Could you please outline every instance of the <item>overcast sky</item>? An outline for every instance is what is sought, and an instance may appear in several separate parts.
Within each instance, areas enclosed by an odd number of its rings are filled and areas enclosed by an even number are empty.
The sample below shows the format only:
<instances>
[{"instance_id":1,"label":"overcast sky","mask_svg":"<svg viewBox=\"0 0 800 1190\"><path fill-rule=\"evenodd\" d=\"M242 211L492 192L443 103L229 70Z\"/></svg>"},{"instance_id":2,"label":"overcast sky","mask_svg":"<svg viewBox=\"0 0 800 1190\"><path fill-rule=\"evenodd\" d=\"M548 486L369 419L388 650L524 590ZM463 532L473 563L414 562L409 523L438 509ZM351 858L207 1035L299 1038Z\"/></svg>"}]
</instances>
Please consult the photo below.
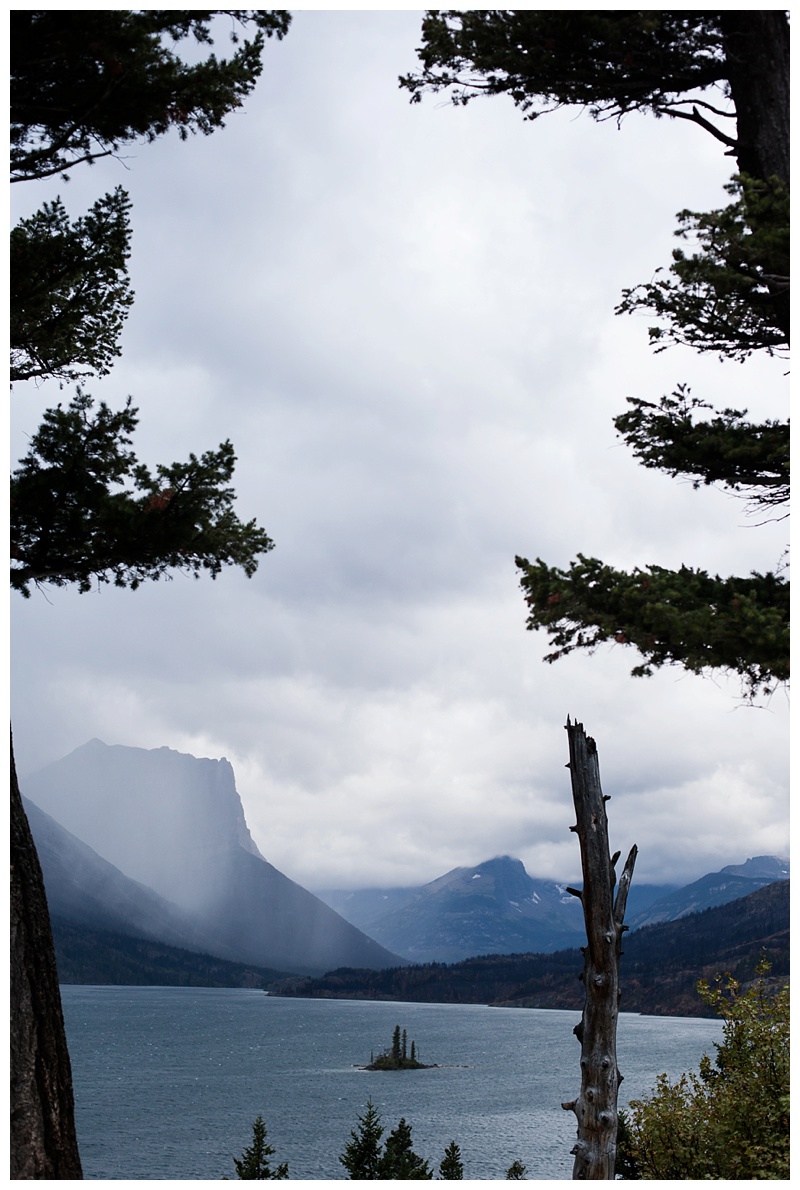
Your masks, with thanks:
<instances>
[{"instance_id":1,"label":"overcast sky","mask_svg":"<svg viewBox=\"0 0 800 1190\"><path fill-rule=\"evenodd\" d=\"M228 571L215 582L179 576L135 592L47 590L13 602L12 714L19 769L23 775L97 737L110 744L169 748L232 761L251 832L266 858L308 888L414 884L503 853L521 858L532 876L576 880L579 870L567 761L566 716L576 717L597 740L613 849L639 844L638 880L682 882L756 854L788 854L788 700L781 691L759 709L742 705L738 683L668 669L648 680L628 676L639 656L622 645L544 665L547 636L527 632L514 554L564 566L580 551L615 565L700 566L720 574L775 569L784 550L786 524L756 525L740 500L639 468L612 428L629 395L655 400L683 380L702 399L748 408L753 418L786 416L785 362L722 363L676 349L655 357L647 347L646 319L613 316L621 290L668 264L677 210L721 206L733 164L715 140L687 123L632 116L619 128L571 110L526 123L510 101L499 97L456 110L435 96L412 106L396 79L416 66L420 12L302 11L284 41L267 44L265 72L245 107L212 137L137 146L117 160L75 170L70 181L14 186L16 217L60 192L73 218L119 183L132 195L134 303L114 372L86 389L116 407L131 393L142 414L137 449L150 466L234 440L240 516L257 518L277 543L252 580ZM28 383L13 391L12 452L19 457L44 408L70 395Z\"/></svg>"}]
</instances>

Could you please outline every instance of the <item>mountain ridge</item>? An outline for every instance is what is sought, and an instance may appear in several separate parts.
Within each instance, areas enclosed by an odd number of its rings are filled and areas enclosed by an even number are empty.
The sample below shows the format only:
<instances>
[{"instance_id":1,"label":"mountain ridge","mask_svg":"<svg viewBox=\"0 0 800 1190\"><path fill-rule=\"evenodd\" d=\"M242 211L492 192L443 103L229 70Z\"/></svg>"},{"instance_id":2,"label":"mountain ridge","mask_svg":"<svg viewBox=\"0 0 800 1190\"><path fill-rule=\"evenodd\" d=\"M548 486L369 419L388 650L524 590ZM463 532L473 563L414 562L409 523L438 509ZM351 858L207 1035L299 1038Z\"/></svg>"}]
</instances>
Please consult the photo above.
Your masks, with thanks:
<instances>
[{"instance_id":1,"label":"mountain ridge","mask_svg":"<svg viewBox=\"0 0 800 1190\"><path fill-rule=\"evenodd\" d=\"M497 856L476 866L455 868L423 886L402 889L320 890L318 896L385 946L416 962L455 962L481 954L535 952L548 953L582 943L584 927L580 902L568 893L564 883L529 876L520 860L507 856ZM775 880L788 878L789 861L781 858L761 856L707 875L687 886L631 884L626 919L631 928L670 920L742 897Z\"/></svg>"},{"instance_id":2,"label":"mountain ridge","mask_svg":"<svg viewBox=\"0 0 800 1190\"><path fill-rule=\"evenodd\" d=\"M774 881L743 898L667 923L652 925L626 935L621 967L622 1011L660 1015L713 1016L714 1012L702 1003L696 989L697 981L730 972L744 987L754 979L757 964L764 956L771 964L771 979L778 984L787 981L789 970L789 881ZM584 962L579 948L572 948L544 954L480 955L451 964L432 963L374 972L342 968L315 979L280 981L271 988L271 994L317 998L371 999L434 1003L485 1003L500 1007L582 1010L584 993L580 978Z\"/></svg>"},{"instance_id":3,"label":"mountain ridge","mask_svg":"<svg viewBox=\"0 0 800 1190\"><path fill-rule=\"evenodd\" d=\"M195 932L191 946L226 959L284 971L319 973L343 962L379 968L405 962L402 956L385 949L268 862L251 839L229 762L197 758L168 749L132 749L95 740L25 779L24 794L50 821L46 827L51 854L45 869L45 886L52 911L85 926L101 924L127 934L130 926L108 911L97 920L97 901L77 912L81 894L91 902L90 890L75 889L76 872L69 875L67 857L57 862L51 850L59 847L75 862L90 863L86 853L75 847L77 841L119 873L112 881L116 897L131 900L133 885L139 884L137 912L143 912L142 887L172 907L168 909L149 898L147 910L180 920L181 937L172 933L162 940L187 945L187 921ZM91 881L110 882L109 869L90 861Z\"/></svg>"}]
</instances>

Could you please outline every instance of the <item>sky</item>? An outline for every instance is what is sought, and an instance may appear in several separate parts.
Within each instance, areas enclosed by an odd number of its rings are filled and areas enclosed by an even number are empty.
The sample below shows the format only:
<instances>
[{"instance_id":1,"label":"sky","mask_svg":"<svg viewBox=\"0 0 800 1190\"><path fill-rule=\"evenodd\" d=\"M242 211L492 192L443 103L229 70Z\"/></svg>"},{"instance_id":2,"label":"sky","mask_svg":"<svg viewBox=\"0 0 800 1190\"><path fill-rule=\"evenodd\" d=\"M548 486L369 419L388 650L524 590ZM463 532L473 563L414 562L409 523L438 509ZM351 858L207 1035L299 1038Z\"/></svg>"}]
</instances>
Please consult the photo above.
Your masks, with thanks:
<instances>
[{"instance_id":1,"label":"sky","mask_svg":"<svg viewBox=\"0 0 800 1190\"><path fill-rule=\"evenodd\" d=\"M782 690L755 707L744 705L738 681L667 668L648 680L629 676L639 654L618 644L546 665L547 635L528 632L515 555L564 566L580 551L620 567L688 564L726 575L776 569L785 551L786 524L759 524L740 499L638 467L612 426L628 395L655 401L683 381L703 400L746 408L754 419L787 416L786 362L721 363L680 348L653 355L643 317L614 317L621 291L669 263L678 210L720 207L733 166L716 141L687 122L631 116L619 128L572 109L529 122L502 96L456 109L436 95L412 106L396 80L417 66L421 12L297 10L287 39L266 45L264 74L243 108L211 137L165 138L55 181L14 186L14 218L60 193L73 219L120 183L132 196L134 304L112 374L84 388L116 408L131 394L141 418L134 445L150 467L234 441L239 515L262 524L276 543L252 580L228 570L216 582L179 575L137 591L45 589L12 601L11 711L20 779L91 740L230 759L252 835L268 861L309 889L413 885L503 853L519 857L533 877L576 880L580 870L567 763L566 718L578 719L597 741L613 851L638 844L637 881L683 883L756 854L788 854L788 698ZM20 458L45 409L69 397L55 385L27 382L12 392L11 457Z\"/></svg>"}]
</instances>

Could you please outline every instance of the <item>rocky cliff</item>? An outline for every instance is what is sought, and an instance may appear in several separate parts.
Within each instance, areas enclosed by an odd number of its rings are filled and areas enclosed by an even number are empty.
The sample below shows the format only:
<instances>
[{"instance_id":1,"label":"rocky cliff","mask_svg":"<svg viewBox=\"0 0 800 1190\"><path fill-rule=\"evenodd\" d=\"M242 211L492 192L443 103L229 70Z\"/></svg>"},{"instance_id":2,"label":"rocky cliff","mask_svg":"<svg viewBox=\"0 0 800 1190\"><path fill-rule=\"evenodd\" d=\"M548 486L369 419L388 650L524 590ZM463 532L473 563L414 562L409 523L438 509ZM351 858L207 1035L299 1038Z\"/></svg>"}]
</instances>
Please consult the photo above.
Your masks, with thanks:
<instances>
[{"instance_id":1,"label":"rocky cliff","mask_svg":"<svg viewBox=\"0 0 800 1190\"><path fill-rule=\"evenodd\" d=\"M150 750L107 745L95 740L25 779L22 792L57 823L131 880L139 883L178 910L208 942L209 953L285 971L318 972L342 965L380 968L404 962L350 924L312 894L285 876L263 858L249 833L229 761L200 759L165 748ZM52 894L54 912L65 889L64 881ZM74 912L77 890L70 891Z\"/></svg>"}]
</instances>

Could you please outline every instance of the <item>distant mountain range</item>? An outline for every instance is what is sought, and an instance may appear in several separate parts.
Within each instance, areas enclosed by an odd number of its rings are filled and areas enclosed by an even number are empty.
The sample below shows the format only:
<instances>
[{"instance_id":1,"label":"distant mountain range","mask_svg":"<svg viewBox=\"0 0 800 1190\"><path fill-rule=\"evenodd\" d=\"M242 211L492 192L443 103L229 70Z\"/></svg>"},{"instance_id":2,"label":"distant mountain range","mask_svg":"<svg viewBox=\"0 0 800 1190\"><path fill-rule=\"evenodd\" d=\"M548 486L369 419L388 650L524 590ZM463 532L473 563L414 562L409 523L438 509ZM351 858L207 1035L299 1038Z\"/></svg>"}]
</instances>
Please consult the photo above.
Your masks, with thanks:
<instances>
[{"instance_id":1,"label":"distant mountain range","mask_svg":"<svg viewBox=\"0 0 800 1190\"><path fill-rule=\"evenodd\" d=\"M402 957L386 950L305 889L282 874L262 857L247 828L229 762L202 760L164 748L151 751L104 744L95 739L63 759L26 778L23 784L32 830L40 855L51 913L68 924L158 940L234 961L281 971L319 973L341 964L380 968L404 962Z\"/></svg>"},{"instance_id":2,"label":"distant mountain range","mask_svg":"<svg viewBox=\"0 0 800 1190\"><path fill-rule=\"evenodd\" d=\"M621 967L622 1011L662 1015L713 1016L697 994L697 981L729 973L744 986L754 979L757 964L763 956L771 963L771 980L784 983L789 973L789 881L771 882L741 899L666 923L645 927L625 936ZM271 994L317 998L365 999L451 1003L479 1003L508 1007L582 1010L585 992L578 978L584 966L580 949L572 948L546 954L479 955L453 964L431 963L373 972L342 968L315 979L289 979L272 984Z\"/></svg>"},{"instance_id":3,"label":"distant mountain range","mask_svg":"<svg viewBox=\"0 0 800 1190\"><path fill-rule=\"evenodd\" d=\"M565 884L530 877L520 860L502 855L471 868L457 868L426 885L407 889L321 890L316 895L387 948L415 962L455 962L480 954L547 953L581 944L585 933L580 902L566 891ZM675 885L638 885L634 879L630 890L626 918L631 928L668 921L745 896L768 883L789 878L789 861L775 857L758 857L704 877L683 889Z\"/></svg>"},{"instance_id":4,"label":"distant mountain range","mask_svg":"<svg viewBox=\"0 0 800 1190\"><path fill-rule=\"evenodd\" d=\"M643 926L678 920L682 917L737 900L764 886L779 881L790 880L790 864L787 858L768 856L752 857L741 865L729 865L717 872L706 875L687 886L664 895L643 911L638 911L633 904L626 917L631 929L637 929Z\"/></svg>"},{"instance_id":5,"label":"distant mountain range","mask_svg":"<svg viewBox=\"0 0 800 1190\"><path fill-rule=\"evenodd\" d=\"M288 879L264 859L250 835L228 761L200 759L164 748L149 750L106 745L95 740L23 781L26 808L40 857L62 962L75 978L95 979L109 971L136 983L135 972L170 973L169 982L210 978L260 986L277 974L316 975L343 967L381 970L416 963L452 963L484 954L549 954L583 944L581 903L560 882L532 878L518 859L502 855L471 868L457 868L422 887L324 891L315 895ZM701 878L685 888L632 884L626 920L632 928L668 922L742 898L765 885L789 880L788 859L758 857ZM142 941L160 944L159 958Z\"/></svg>"}]
</instances>

